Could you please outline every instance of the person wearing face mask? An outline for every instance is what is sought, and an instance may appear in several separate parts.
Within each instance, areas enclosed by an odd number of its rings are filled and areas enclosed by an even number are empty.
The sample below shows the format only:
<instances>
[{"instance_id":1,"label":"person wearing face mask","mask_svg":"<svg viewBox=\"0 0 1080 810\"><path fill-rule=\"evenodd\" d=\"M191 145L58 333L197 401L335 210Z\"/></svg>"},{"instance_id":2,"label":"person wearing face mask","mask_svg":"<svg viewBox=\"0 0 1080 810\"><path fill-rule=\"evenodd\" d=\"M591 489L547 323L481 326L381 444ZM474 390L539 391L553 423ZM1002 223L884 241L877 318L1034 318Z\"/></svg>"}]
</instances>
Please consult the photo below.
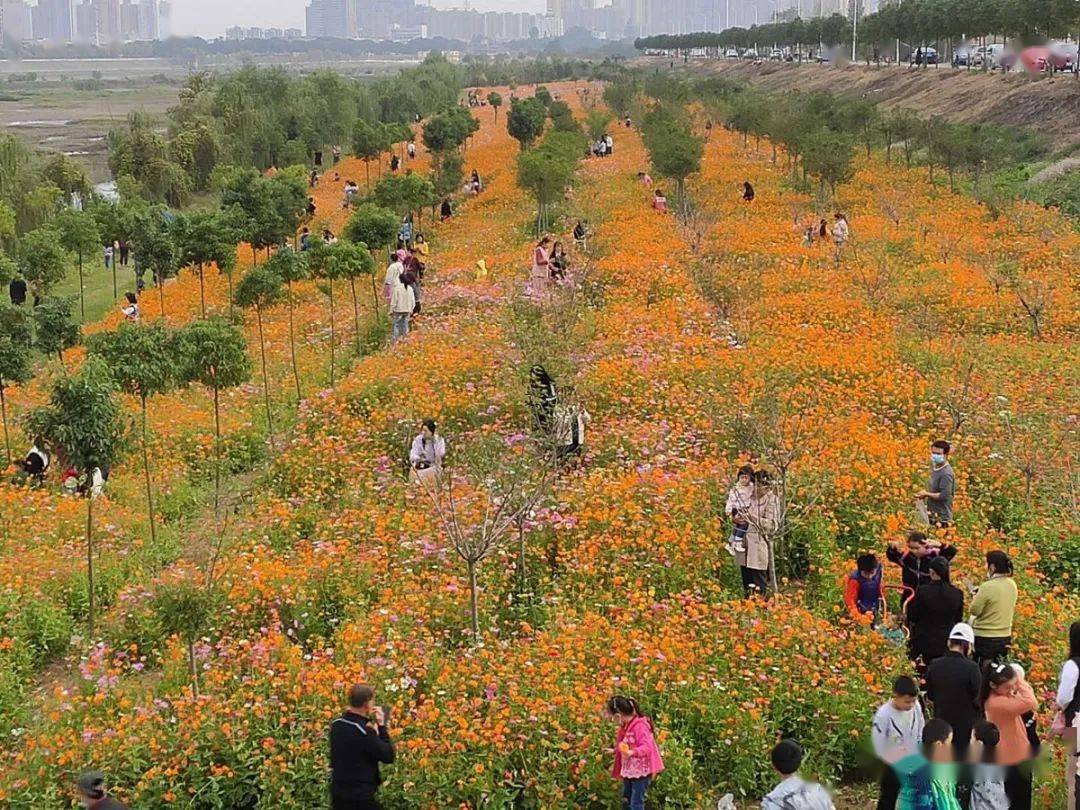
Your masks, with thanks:
<instances>
[{"instance_id":1,"label":"person wearing face mask","mask_svg":"<svg viewBox=\"0 0 1080 810\"><path fill-rule=\"evenodd\" d=\"M127 805L108 795L105 785L105 775L95 770L80 775L76 783L79 803L89 810L127 810Z\"/></svg>"},{"instance_id":2,"label":"person wearing face mask","mask_svg":"<svg viewBox=\"0 0 1080 810\"><path fill-rule=\"evenodd\" d=\"M915 498L925 505L928 520L931 525L941 528L948 528L953 520L953 501L955 490L955 476L948 459L951 447L947 441L937 440L931 446L931 471L928 489L917 492Z\"/></svg>"},{"instance_id":3,"label":"person wearing face mask","mask_svg":"<svg viewBox=\"0 0 1080 810\"><path fill-rule=\"evenodd\" d=\"M1006 659L1011 645L1011 639L1018 589L1012 576L1013 566L1007 554L999 549L986 554L986 560L988 578L979 587L970 606L971 622L975 634L974 657L978 663Z\"/></svg>"}]
</instances>

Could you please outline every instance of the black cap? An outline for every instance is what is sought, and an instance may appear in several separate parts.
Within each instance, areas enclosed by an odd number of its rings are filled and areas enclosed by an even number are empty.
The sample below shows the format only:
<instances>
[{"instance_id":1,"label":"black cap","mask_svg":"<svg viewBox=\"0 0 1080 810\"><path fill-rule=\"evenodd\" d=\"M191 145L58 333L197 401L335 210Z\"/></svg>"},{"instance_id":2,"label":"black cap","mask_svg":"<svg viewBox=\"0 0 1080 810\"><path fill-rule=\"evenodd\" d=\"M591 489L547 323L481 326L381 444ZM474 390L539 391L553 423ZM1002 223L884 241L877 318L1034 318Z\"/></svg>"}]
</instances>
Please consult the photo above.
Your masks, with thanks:
<instances>
[{"instance_id":1,"label":"black cap","mask_svg":"<svg viewBox=\"0 0 1080 810\"><path fill-rule=\"evenodd\" d=\"M104 774L98 771L90 771L80 775L77 780L77 786L79 790L85 797L93 799L100 799L105 797L106 793L104 784L105 780Z\"/></svg>"},{"instance_id":2,"label":"black cap","mask_svg":"<svg viewBox=\"0 0 1080 810\"><path fill-rule=\"evenodd\" d=\"M771 752L771 762L778 772L784 775L790 775L797 772L802 762L804 754L802 748L795 740L785 739L776 745Z\"/></svg>"}]
</instances>

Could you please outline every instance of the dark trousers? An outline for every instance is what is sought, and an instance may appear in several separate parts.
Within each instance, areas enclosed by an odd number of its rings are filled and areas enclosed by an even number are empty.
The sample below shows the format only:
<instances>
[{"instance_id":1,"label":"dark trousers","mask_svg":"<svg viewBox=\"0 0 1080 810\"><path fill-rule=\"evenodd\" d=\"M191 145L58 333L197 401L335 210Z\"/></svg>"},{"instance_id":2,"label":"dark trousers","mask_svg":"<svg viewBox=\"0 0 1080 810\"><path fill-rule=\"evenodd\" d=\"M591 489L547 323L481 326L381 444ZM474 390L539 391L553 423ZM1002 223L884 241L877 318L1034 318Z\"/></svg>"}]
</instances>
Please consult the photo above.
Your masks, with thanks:
<instances>
[{"instance_id":1,"label":"dark trousers","mask_svg":"<svg viewBox=\"0 0 1080 810\"><path fill-rule=\"evenodd\" d=\"M888 764L883 764L884 769L881 778L877 810L895 810L900 790L900 784L892 768Z\"/></svg>"},{"instance_id":2,"label":"dark trousers","mask_svg":"<svg viewBox=\"0 0 1080 810\"><path fill-rule=\"evenodd\" d=\"M332 796L331 801L332 810L382 810L381 806L376 798L368 799L348 799Z\"/></svg>"},{"instance_id":3,"label":"dark trousers","mask_svg":"<svg viewBox=\"0 0 1080 810\"><path fill-rule=\"evenodd\" d=\"M980 666L987 661L1005 660L1011 647L1011 637L990 638L977 636L975 640L973 657Z\"/></svg>"},{"instance_id":4,"label":"dark trousers","mask_svg":"<svg viewBox=\"0 0 1080 810\"><path fill-rule=\"evenodd\" d=\"M740 566L744 595L748 597L755 592L763 596L767 596L768 579L766 571Z\"/></svg>"},{"instance_id":5,"label":"dark trousers","mask_svg":"<svg viewBox=\"0 0 1080 810\"><path fill-rule=\"evenodd\" d=\"M1031 810L1032 804L1032 778L1031 763L1026 763L1008 768L1005 785L1006 793L1009 799L1009 810Z\"/></svg>"}]
</instances>

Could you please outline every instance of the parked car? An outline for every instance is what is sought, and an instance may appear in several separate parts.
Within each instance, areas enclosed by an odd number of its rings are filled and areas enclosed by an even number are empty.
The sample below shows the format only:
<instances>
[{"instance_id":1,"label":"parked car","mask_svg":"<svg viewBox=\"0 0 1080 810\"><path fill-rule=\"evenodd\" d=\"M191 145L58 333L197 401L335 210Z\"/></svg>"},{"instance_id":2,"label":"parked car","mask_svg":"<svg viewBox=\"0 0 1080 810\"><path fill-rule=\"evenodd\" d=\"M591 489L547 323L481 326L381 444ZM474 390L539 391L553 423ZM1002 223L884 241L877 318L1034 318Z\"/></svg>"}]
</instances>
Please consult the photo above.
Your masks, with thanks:
<instances>
[{"instance_id":1,"label":"parked car","mask_svg":"<svg viewBox=\"0 0 1080 810\"><path fill-rule=\"evenodd\" d=\"M770 60L779 61L783 60L784 56L783 51L778 48L774 48L770 53L769 58Z\"/></svg>"},{"instance_id":2,"label":"parked car","mask_svg":"<svg viewBox=\"0 0 1080 810\"><path fill-rule=\"evenodd\" d=\"M739 53L737 49L733 48L729 48L724 51L724 57L731 59L739 59Z\"/></svg>"},{"instance_id":3,"label":"parked car","mask_svg":"<svg viewBox=\"0 0 1080 810\"><path fill-rule=\"evenodd\" d=\"M910 55L910 64L917 65L927 64L928 65L933 64L934 65L938 64L938 55L936 49L929 47L919 47Z\"/></svg>"}]
</instances>

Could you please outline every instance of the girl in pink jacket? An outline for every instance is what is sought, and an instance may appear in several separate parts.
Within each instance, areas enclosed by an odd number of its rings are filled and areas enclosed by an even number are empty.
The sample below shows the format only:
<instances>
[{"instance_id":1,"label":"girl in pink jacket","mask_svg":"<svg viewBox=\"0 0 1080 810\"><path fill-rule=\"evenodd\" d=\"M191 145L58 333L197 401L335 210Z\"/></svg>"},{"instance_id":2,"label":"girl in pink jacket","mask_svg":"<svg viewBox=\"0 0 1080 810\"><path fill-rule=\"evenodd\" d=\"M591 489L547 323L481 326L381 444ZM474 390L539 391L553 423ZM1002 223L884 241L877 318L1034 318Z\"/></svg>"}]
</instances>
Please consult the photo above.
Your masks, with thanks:
<instances>
[{"instance_id":1,"label":"girl in pink jacket","mask_svg":"<svg viewBox=\"0 0 1080 810\"><path fill-rule=\"evenodd\" d=\"M607 711L618 724L612 775L623 782L623 806L631 810L644 810L646 792L654 777L664 769L659 749L653 737L651 721L641 713L638 703L634 699L616 695L607 702Z\"/></svg>"}]
</instances>

